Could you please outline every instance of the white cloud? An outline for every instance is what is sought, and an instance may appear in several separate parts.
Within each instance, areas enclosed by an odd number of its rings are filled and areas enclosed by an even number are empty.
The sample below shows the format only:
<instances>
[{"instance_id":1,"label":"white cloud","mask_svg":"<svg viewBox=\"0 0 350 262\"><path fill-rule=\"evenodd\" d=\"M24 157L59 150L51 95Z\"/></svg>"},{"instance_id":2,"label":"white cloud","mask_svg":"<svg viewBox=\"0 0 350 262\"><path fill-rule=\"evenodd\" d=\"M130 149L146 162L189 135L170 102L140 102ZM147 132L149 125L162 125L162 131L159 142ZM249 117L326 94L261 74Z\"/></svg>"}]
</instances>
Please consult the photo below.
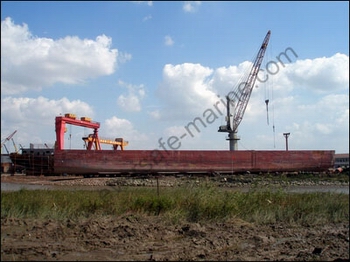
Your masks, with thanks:
<instances>
[{"instance_id":1,"label":"white cloud","mask_svg":"<svg viewBox=\"0 0 350 262\"><path fill-rule=\"evenodd\" d=\"M149 20L152 19L152 15L149 15L143 18L143 20L144 22Z\"/></svg>"},{"instance_id":2,"label":"white cloud","mask_svg":"<svg viewBox=\"0 0 350 262\"><path fill-rule=\"evenodd\" d=\"M108 134L114 134L115 138L120 137L120 135L130 134L130 132L134 132L132 123L129 121L125 119L121 119L114 116L113 117L105 120L105 127L104 132Z\"/></svg>"},{"instance_id":3,"label":"white cloud","mask_svg":"<svg viewBox=\"0 0 350 262\"><path fill-rule=\"evenodd\" d=\"M122 108L124 111L133 112L137 112L141 110L141 101L145 96L145 90L143 85L136 86L134 85L128 84L122 81L118 81L119 85L123 87L126 87L128 91L128 95L120 95L117 100L117 102L118 106Z\"/></svg>"},{"instance_id":4,"label":"white cloud","mask_svg":"<svg viewBox=\"0 0 350 262\"><path fill-rule=\"evenodd\" d=\"M153 1L132 1L133 3L140 4L145 4L149 6L153 6Z\"/></svg>"},{"instance_id":5,"label":"white cloud","mask_svg":"<svg viewBox=\"0 0 350 262\"><path fill-rule=\"evenodd\" d=\"M179 137L183 135L184 131L184 127L182 126L173 126L166 128L164 131L164 135L170 137L170 136L174 136Z\"/></svg>"},{"instance_id":6,"label":"white cloud","mask_svg":"<svg viewBox=\"0 0 350 262\"><path fill-rule=\"evenodd\" d=\"M209 68L204 67L199 64L184 63L180 65L172 65L168 64L163 67L163 80L158 89L158 94L163 101L166 101L166 105L167 109L165 109L166 115L160 116L165 119L181 119L185 115L202 115L203 111L209 107L217 100L217 96L211 89L207 79L212 74L213 70Z\"/></svg>"},{"instance_id":7,"label":"white cloud","mask_svg":"<svg viewBox=\"0 0 350 262\"><path fill-rule=\"evenodd\" d=\"M122 110L133 112L142 110L141 109L141 107L139 99L136 95L132 94L128 94L127 96L121 95L118 97L117 102L118 106L119 106L124 109Z\"/></svg>"},{"instance_id":8,"label":"white cloud","mask_svg":"<svg viewBox=\"0 0 350 262\"><path fill-rule=\"evenodd\" d=\"M124 140L130 142L126 149L140 149L140 147L146 147L149 140L146 134L141 133L134 129L133 125L130 121L126 119L122 119L115 116L105 120L104 127L101 136L107 137L111 139L119 138L123 138Z\"/></svg>"},{"instance_id":9,"label":"white cloud","mask_svg":"<svg viewBox=\"0 0 350 262\"><path fill-rule=\"evenodd\" d=\"M160 110L152 110L154 111L149 111L148 113L151 117L152 118L155 120L159 120L161 117L161 115Z\"/></svg>"},{"instance_id":10,"label":"white cloud","mask_svg":"<svg viewBox=\"0 0 350 262\"><path fill-rule=\"evenodd\" d=\"M238 65L239 66L220 67L215 70L212 77L211 82L212 85L217 91L220 95L224 96L235 89L241 83L246 81L247 80L243 77L246 76L249 72L250 68L252 67L252 63L250 62L245 61Z\"/></svg>"},{"instance_id":11,"label":"white cloud","mask_svg":"<svg viewBox=\"0 0 350 262\"><path fill-rule=\"evenodd\" d=\"M315 127L316 129L319 133L328 135L332 133L332 130L333 128L331 124L322 124L316 123Z\"/></svg>"},{"instance_id":12,"label":"white cloud","mask_svg":"<svg viewBox=\"0 0 350 262\"><path fill-rule=\"evenodd\" d=\"M78 115L76 116L85 116L93 118L94 114L92 108L87 104L79 100L75 100L71 101L67 98L63 98L58 100L51 100L41 96L37 98L20 97L20 98L7 97L1 100L1 113L2 117L1 122L1 129L2 135L14 131L9 129L9 127L18 130L17 137L17 142L24 145L29 146L27 142L36 143L48 143L53 144L55 140L55 117L67 113L73 113ZM77 133L78 139L74 139L78 142L77 146L82 146L82 142L81 138L83 134L80 132Z\"/></svg>"},{"instance_id":13,"label":"white cloud","mask_svg":"<svg viewBox=\"0 0 350 262\"><path fill-rule=\"evenodd\" d=\"M74 112L80 115L85 115L93 117L93 112L90 106L84 102L79 100L69 101L66 97L58 100L50 100L44 97L40 96L37 98L28 98L24 97L16 98L8 97L4 98L1 102L2 106L1 111L3 115L9 116L9 119L14 121L23 122L27 119L33 119L30 121L34 121L38 123L45 123L46 119L52 121L53 117L61 114L70 113Z\"/></svg>"},{"instance_id":14,"label":"white cloud","mask_svg":"<svg viewBox=\"0 0 350 262\"><path fill-rule=\"evenodd\" d=\"M171 36L168 35L164 37L164 42L166 46L171 46L175 43L174 42Z\"/></svg>"},{"instance_id":15,"label":"white cloud","mask_svg":"<svg viewBox=\"0 0 350 262\"><path fill-rule=\"evenodd\" d=\"M15 25L11 18L7 18L1 22L1 50L2 54L1 65L1 80L2 94L9 95L22 93L29 90L34 90L39 91L45 87L51 86L56 83L75 84L79 84L85 82L86 80L114 73L117 66L117 61L124 62L132 57L127 54L120 54L117 49L111 49L112 39L104 35L97 36L95 40L87 39L81 39L75 36L69 36L56 40L48 38L42 38L33 36L30 32L27 25Z\"/></svg>"},{"instance_id":16,"label":"white cloud","mask_svg":"<svg viewBox=\"0 0 350 262\"><path fill-rule=\"evenodd\" d=\"M322 93L335 92L348 88L349 78L349 58L347 55L338 53L329 58L325 57L313 59L298 60L294 63L288 64L285 68L281 68L280 72L276 75L278 82L281 78L285 82L292 83L294 89L295 88L310 89L310 91ZM282 85L280 88L283 89Z\"/></svg>"},{"instance_id":17,"label":"white cloud","mask_svg":"<svg viewBox=\"0 0 350 262\"><path fill-rule=\"evenodd\" d=\"M185 1L183 5L183 8L184 12L189 12L191 13L196 12L201 4L201 1Z\"/></svg>"}]
</instances>

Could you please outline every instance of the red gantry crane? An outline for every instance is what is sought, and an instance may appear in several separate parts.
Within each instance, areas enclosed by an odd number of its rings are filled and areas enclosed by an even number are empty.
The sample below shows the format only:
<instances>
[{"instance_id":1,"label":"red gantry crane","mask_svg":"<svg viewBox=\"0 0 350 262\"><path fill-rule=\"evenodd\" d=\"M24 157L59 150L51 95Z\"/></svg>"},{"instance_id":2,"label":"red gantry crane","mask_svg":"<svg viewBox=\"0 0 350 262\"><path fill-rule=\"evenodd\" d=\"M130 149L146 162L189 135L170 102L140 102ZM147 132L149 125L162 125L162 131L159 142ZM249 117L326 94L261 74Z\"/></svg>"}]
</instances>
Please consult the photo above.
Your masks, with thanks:
<instances>
[{"instance_id":1,"label":"red gantry crane","mask_svg":"<svg viewBox=\"0 0 350 262\"><path fill-rule=\"evenodd\" d=\"M87 117L81 117L80 120L76 118L76 114L65 114L65 116L57 116L55 125L56 129L56 150L64 150L64 134L66 131L66 124L70 124L84 127L93 129L93 134L91 134L87 137L83 137L84 142L87 143L86 149L89 150L93 149L97 150L101 150L101 143L112 144L114 150L118 150L117 149L119 145L123 151L125 146L129 143L121 138L116 138L113 142L113 140L104 139L100 139L98 135L98 130L100 126L100 123L91 121L91 119Z\"/></svg>"},{"instance_id":2,"label":"red gantry crane","mask_svg":"<svg viewBox=\"0 0 350 262\"><path fill-rule=\"evenodd\" d=\"M237 142L239 139L237 135L237 129L242 119L248 103L260 68L269 40L271 32L269 30L266 35L264 40L259 50L255 61L252 66L248 77L245 82L240 82L235 89L230 92L226 97L227 101L227 108L226 125L220 126L218 132L228 132L229 147L230 151L234 151L238 149ZM234 111L233 116L230 112L230 106L232 106ZM231 122L231 117L232 119L232 125Z\"/></svg>"}]
</instances>

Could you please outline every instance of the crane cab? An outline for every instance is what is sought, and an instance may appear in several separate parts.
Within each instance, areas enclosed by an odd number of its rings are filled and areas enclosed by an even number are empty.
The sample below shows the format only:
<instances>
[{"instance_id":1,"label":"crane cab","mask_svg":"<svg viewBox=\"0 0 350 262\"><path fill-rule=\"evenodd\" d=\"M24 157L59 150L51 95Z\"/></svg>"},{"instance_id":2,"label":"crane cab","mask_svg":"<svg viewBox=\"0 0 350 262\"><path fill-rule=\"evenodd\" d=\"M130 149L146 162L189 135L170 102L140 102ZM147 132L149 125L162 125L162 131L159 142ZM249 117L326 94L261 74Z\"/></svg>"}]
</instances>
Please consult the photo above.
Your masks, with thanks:
<instances>
[{"instance_id":1,"label":"crane cab","mask_svg":"<svg viewBox=\"0 0 350 262\"><path fill-rule=\"evenodd\" d=\"M219 126L219 128L218 132L228 132L229 130L227 126L228 125L221 125L223 126Z\"/></svg>"}]
</instances>

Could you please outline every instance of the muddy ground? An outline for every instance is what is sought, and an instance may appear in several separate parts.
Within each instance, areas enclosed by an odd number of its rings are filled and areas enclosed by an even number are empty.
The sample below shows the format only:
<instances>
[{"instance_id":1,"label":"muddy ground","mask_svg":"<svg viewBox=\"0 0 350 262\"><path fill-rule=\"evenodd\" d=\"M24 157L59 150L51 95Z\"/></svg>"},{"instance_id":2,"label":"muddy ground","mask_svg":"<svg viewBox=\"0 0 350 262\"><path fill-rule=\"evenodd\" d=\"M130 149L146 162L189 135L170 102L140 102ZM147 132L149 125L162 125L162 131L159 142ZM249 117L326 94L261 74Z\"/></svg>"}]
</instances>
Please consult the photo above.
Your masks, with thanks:
<instances>
[{"instance_id":1,"label":"muddy ground","mask_svg":"<svg viewBox=\"0 0 350 262\"><path fill-rule=\"evenodd\" d=\"M17 261L21 260L52 261L146 261L273 261L349 261L349 223L320 225L315 227L278 224L260 226L236 219L223 223L191 223L184 221L174 225L168 223L160 216L136 216L132 214L125 214L119 217L98 217L93 219L60 221L8 218L1 218L1 261ZM10 183L21 183L63 186L96 186L126 183L126 179L106 178L95 179L45 177L30 178L23 176L2 176L0 181ZM175 183L180 180L171 178L167 180L159 180L163 184ZM149 183L155 183L153 178Z\"/></svg>"}]
</instances>

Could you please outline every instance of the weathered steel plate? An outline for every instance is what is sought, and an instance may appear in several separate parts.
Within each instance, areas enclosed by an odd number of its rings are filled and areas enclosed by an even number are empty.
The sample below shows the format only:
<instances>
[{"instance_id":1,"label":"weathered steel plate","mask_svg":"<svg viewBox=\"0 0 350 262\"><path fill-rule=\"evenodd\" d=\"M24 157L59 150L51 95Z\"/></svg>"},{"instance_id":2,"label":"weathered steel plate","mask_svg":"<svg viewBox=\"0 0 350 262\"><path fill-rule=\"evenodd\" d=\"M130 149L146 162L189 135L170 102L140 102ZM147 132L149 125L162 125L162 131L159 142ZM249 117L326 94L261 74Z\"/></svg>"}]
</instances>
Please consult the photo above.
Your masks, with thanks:
<instances>
[{"instance_id":1,"label":"weathered steel plate","mask_svg":"<svg viewBox=\"0 0 350 262\"><path fill-rule=\"evenodd\" d=\"M202 173L217 173L240 172L246 171L255 172L273 172L296 171L325 171L334 166L334 159L335 151L329 150L265 151L213 151L191 150L172 151L146 150L126 150L122 151L108 150L56 150L54 154L54 173L61 173L85 174L98 173Z\"/></svg>"}]
</instances>

